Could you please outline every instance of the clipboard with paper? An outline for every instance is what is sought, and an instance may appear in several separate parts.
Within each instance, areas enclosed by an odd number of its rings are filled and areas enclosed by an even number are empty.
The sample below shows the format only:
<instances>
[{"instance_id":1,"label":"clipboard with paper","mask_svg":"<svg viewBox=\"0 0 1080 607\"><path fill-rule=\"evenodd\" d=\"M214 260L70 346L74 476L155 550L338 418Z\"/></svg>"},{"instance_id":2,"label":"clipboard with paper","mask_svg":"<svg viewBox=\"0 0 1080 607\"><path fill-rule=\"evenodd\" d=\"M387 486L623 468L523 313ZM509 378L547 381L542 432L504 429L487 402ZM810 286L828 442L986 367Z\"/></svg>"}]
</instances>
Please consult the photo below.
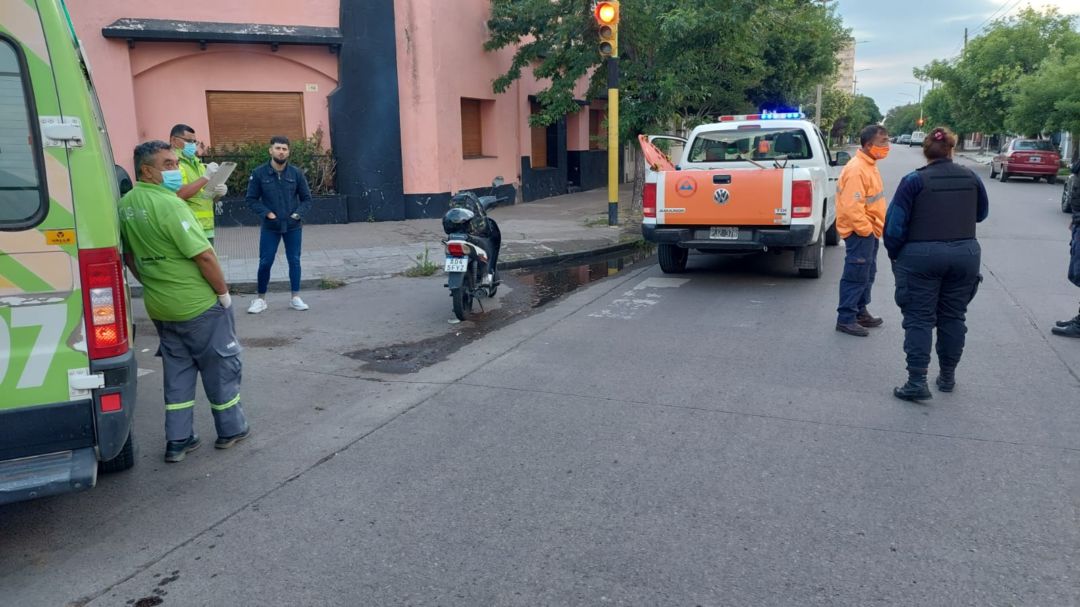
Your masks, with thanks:
<instances>
[{"instance_id":1,"label":"clipboard with paper","mask_svg":"<svg viewBox=\"0 0 1080 607\"><path fill-rule=\"evenodd\" d=\"M217 187L225 183L231 175L237 166L235 162L228 161L220 163L218 170L208 179L208 183L202 188L207 191L212 191Z\"/></svg>"}]
</instances>

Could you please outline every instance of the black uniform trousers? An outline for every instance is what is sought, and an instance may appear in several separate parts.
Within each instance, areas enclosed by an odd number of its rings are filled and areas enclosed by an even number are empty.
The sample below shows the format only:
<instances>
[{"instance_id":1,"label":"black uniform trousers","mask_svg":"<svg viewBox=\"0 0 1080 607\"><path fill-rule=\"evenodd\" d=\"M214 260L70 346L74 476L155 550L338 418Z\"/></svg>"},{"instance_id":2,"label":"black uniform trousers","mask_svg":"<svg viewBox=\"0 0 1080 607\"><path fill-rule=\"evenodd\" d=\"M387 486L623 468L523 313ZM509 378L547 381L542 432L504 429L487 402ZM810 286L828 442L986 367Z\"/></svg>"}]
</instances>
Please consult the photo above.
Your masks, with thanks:
<instances>
[{"instance_id":1,"label":"black uniform trousers","mask_svg":"<svg viewBox=\"0 0 1080 607\"><path fill-rule=\"evenodd\" d=\"M895 299L902 312L905 335L904 346L908 370L924 370L929 368L934 329L938 330L936 348L939 365L947 369L955 368L959 363L965 344L967 307L975 295L982 278L980 274L981 247L975 239L943 242L910 242L905 244L893 265L896 286Z\"/></svg>"}]
</instances>

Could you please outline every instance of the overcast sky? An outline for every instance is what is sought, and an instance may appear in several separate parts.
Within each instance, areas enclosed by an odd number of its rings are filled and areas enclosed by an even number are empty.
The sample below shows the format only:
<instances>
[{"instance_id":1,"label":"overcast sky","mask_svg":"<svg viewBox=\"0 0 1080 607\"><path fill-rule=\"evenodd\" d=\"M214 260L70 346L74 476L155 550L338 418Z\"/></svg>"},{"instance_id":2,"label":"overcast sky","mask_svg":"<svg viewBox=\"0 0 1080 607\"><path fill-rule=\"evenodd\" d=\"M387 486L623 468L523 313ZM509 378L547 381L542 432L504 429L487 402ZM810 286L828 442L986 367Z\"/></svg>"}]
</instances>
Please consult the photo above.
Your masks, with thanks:
<instances>
[{"instance_id":1,"label":"overcast sky","mask_svg":"<svg viewBox=\"0 0 1080 607\"><path fill-rule=\"evenodd\" d=\"M1035 7L1056 6L1064 14L1080 14L1080 0L837 0L837 6L846 26L852 29L857 44L855 65L856 73L858 92L874 98L883 114L891 107L915 101L920 89L912 73L912 67L920 67L935 59L955 57L961 51L965 26L971 39L993 19L1014 14L1028 4Z\"/></svg>"}]
</instances>

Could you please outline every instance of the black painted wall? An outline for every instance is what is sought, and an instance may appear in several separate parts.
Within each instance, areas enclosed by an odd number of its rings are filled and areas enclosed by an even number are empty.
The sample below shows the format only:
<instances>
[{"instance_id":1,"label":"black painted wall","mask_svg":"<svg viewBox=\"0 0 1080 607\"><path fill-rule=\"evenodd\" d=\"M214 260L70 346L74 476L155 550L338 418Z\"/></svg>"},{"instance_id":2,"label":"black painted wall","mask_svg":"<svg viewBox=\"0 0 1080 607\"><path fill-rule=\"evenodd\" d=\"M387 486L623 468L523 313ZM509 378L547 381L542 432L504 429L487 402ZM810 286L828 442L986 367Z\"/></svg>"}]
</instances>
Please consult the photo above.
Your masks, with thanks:
<instances>
[{"instance_id":1,"label":"black painted wall","mask_svg":"<svg viewBox=\"0 0 1080 607\"><path fill-rule=\"evenodd\" d=\"M401 140L397 69L394 0L342 0L341 5L340 27L343 36L339 64L339 85L329 96L330 137L337 162L337 190L346 197L349 221L398 220L406 218Z\"/></svg>"},{"instance_id":2,"label":"black painted wall","mask_svg":"<svg viewBox=\"0 0 1080 607\"><path fill-rule=\"evenodd\" d=\"M606 150L593 150L589 151L568 151L568 177L571 184L583 190L589 190L607 186L607 170L608 156Z\"/></svg>"},{"instance_id":3,"label":"black painted wall","mask_svg":"<svg viewBox=\"0 0 1080 607\"><path fill-rule=\"evenodd\" d=\"M430 194L405 194L405 211L407 219L440 218L447 212L452 194L448 192ZM516 204L517 198L517 188L512 184L505 184L493 190L489 187L468 189L478 196L494 195L506 200L499 202L497 206L506 206Z\"/></svg>"}]
</instances>

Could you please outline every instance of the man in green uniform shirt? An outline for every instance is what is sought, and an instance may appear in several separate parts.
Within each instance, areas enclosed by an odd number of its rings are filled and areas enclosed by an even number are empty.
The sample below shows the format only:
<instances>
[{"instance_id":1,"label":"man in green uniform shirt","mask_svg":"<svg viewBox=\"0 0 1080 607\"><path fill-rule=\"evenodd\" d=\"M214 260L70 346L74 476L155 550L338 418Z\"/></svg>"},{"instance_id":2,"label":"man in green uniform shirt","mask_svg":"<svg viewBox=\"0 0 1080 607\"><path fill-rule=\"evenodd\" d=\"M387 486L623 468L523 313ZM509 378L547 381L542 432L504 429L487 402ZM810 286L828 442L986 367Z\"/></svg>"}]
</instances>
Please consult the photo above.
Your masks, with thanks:
<instances>
[{"instance_id":1,"label":"man in green uniform shirt","mask_svg":"<svg viewBox=\"0 0 1080 607\"><path fill-rule=\"evenodd\" d=\"M189 125L177 124L171 129L170 142L179 162L179 169L182 175L182 185L176 194L188 204L212 246L214 237L214 213L216 201L227 194L227 186L223 184L208 192L205 187L218 168L216 162L205 166L196 154L198 146L194 130Z\"/></svg>"},{"instance_id":2,"label":"man in green uniform shirt","mask_svg":"<svg viewBox=\"0 0 1080 607\"><path fill-rule=\"evenodd\" d=\"M231 298L221 269L213 249L188 206L175 193L183 185L177 158L169 144L162 141L152 141L136 146L134 157L137 183L120 201L119 216L127 266L143 286L143 298L148 314L156 326L160 341L159 353L163 360L167 444L165 462L178 462L201 444L193 423L197 376L201 374L205 392L210 402L218 438L214 447L228 448L249 436L250 430L240 402L241 348L236 337Z\"/></svg>"}]
</instances>

